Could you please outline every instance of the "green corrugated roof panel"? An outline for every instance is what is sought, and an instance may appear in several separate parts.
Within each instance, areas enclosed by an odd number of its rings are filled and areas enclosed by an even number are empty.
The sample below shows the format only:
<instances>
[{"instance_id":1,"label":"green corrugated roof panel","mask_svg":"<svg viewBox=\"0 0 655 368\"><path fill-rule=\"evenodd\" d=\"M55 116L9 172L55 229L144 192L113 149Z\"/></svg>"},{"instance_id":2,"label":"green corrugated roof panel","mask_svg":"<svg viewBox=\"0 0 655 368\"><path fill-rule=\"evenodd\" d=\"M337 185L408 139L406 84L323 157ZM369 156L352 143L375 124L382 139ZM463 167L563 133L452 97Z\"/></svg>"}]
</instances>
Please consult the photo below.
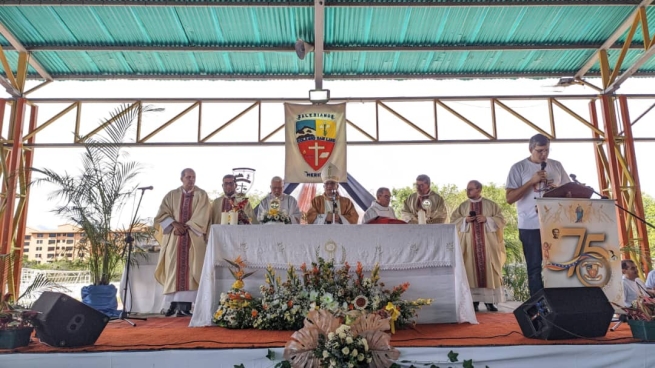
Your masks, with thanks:
<instances>
[{"instance_id":1,"label":"green corrugated roof panel","mask_svg":"<svg viewBox=\"0 0 655 368\"><path fill-rule=\"evenodd\" d=\"M326 9L326 44L338 46L366 45L371 46L416 45L430 45L447 44L451 45L474 44L530 44L603 43L634 8L629 6L543 7L453 7L338 7Z\"/></svg>"},{"instance_id":2,"label":"green corrugated roof panel","mask_svg":"<svg viewBox=\"0 0 655 368\"><path fill-rule=\"evenodd\" d=\"M546 51L471 51L437 52L336 52L325 55L325 75L353 75L428 74L433 75L446 74L469 74L474 75L481 74L543 74L548 72L561 73L577 71L577 67L589 57L593 51L589 50L550 50Z\"/></svg>"},{"instance_id":3,"label":"green corrugated roof panel","mask_svg":"<svg viewBox=\"0 0 655 368\"><path fill-rule=\"evenodd\" d=\"M16 73L16 67L18 64L18 52L12 51L4 51L6 57L11 68L14 73ZM28 66L28 75L37 75L35 70L30 66ZM5 69L0 66L0 70L2 70L2 75L4 76L5 75L4 70Z\"/></svg>"},{"instance_id":4,"label":"green corrugated roof panel","mask_svg":"<svg viewBox=\"0 0 655 368\"><path fill-rule=\"evenodd\" d=\"M60 52L48 51L36 53L39 61L55 78L59 75L88 75L92 74L107 75L178 75L182 76L195 74L200 75L274 75L278 76L293 75L313 75L313 61L309 58L300 61L293 53L259 53L255 52L249 53L209 52L194 53L170 52L106 52L100 51L86 52L82 51L72 52Z\"/></svg>"},{"instance_id":5,"label":"green corrugated roof panel","mask_svg":"<svg viewBox=\"0 0 655 368\"><path fill-rule=\"evenodd\" d=\"M25 47L88 47L90 51L33 51L33 56L53 76L165 76L268 76L313 76L313 53L301 62L293 52L257 52L256 47L292 47L297 38L313 43L314 25L314 10L312 6L292 6L314 4L309 0L273 0L278 6L267 6L268 0L246 1L250 4L258 1L263 6L166 6L172 2L151 1L159 6L0 6L0 21ZM635 9L635 5L589 6L587 0L578 1L582 6L550 6L518 6L519 0L513 0L511 6L417 6L413 0L397 0L395 6L339 6L343 0L330 0L325 10L325 47L331 47L460 46L501 47L497 50L391 51L332 51L324 55L324 74L329 77L356 75L389 77L419 75L446 77L450 75L547 75L551 73L575 73L594 52ZM252 48L253 52L144 50L140 51L119 51L101 48L110 46L161 47L233 47ZM626 57L624 68L639 58L643 51L631 49ZM578 46L585 43L584 48L539 50L540 45ZM655 61L650 60L639 70L655 72ZM532 45L535 50L506 50L516 45ZM649 20L655 25L655 5L647 9ZM243 0L217 0L216 3L245 4ZM618 57L619 50L613 49L609 52L611 62ZM479 4L480 0L460 0L458 4ZM8 52L12 57L10 63L15 71L16 53ZM642 37L640 28L633 40L640 42ZM0 38L0 45L9 45L4 38ZM509 4L504 0L497 0L496 4ZM598 73L597 65L590 71ZM351 4L359 0L344 0ZM433 0L435 4L447 0ZM365 0L368 5L376 0Z\"/></svg>"},{"instance_id":6,"label":"green corrugated roof panel","mask_svg":"<svg viewBox=\"0 0 655 368\"><path fill-rule=\"evenodd\" d=\"M219 8L197 7L90 7L70 6L66 7L0 7L0 19L26 47L46 45L151 45L182 46L205 45L242 46L273 46L293 44L300 37L313 42L313 9L308 7L225 7Z\"/></svg>"}]
</instances>

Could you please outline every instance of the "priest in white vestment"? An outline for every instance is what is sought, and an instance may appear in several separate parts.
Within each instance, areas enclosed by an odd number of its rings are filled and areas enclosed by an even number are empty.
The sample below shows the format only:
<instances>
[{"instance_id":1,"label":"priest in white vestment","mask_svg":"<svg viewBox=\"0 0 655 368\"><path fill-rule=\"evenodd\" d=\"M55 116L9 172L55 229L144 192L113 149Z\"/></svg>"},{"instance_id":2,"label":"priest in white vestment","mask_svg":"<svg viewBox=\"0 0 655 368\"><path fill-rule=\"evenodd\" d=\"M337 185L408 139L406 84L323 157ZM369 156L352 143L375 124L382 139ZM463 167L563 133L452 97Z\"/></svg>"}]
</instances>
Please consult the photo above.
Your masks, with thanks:
<instances>
[{"instance_id":1,"label":"priest in white vestment","mask_svg":"<svg viewBox=\"0 0 655 368\"><path fill-rule=\"evenodd\" d=\"M451 223L455 224L458 231L460 244L463 254L463 258L471 291L475 311L478 311L479 302L485 303L487 310L493 312L499 311L495 305L505 300L502 289L502 269L506 259L506 254L503 236L503 231L505 224L505 220L499 205L488 199L482 197L482 184L476 180L468 182L466 191L469 199L461 204L451 215Z\"/></svg>"},{"instance_id":2,"label":"priest in white vestment","mask_svg":"<svg viewBox=\"0 0 655 368\"><path fill-rule=\"evenodd\" d=\"M215 199L211 207L210 224L222 224L222 213L231 212L235 206L243 207L238 211L238 219L237 224L257 224L258 222L253 209L250 203L245 196L240 196L236 194L236 179L235 175L230 174L223 176L222 187L225 194Z\"/></svg>"},{"instance_id":3,"label":"priest in white vestment","mask_svg":"<svg viewBox=\"0 0 655 368\"><path fill-rule=\"evenodd\" d=\"M165 196L154 220L155 236L161 246L160 254L155 272L155 279L163 286L164 298L164 303L171 303L165 316L170 316L174 314L179 317L191 315L191 305L195 301L200 279L206 248L206 237L210 206L208 195L205 191L195 186L195 172L191 169L184 169L181 175L182 186L170 192Z\"/></svg>"},{"instance_id":4,"label":"priest in white vestment","mask_svg":"<svg viewBox=\"0 0 655 368\"><path fill-rule=\"evenodd\" d=\"M366 224L371 221L381 217L396 219L396 217L393 209L390 205L391 198L391 194L389 188L382 187L377 190L376 195L376 201L373 201L371 205L367 210L364 215L362 220L362 224Z\"/></svg>"},{"instance_id":5,"label":"priest in white vestment","mask_svg":"<svg viewBox=\"0 0 655 368\"><path fill-rule=\"evenodd\" d=\"M263 198L259 205L257 219L261 223L265 216L265 215L269 213L271 201L277 199L279 202L279 208L278 210L289 216L292 224L300 224L301 213L295 198L287 194L283 193L284 181L281 177L276 176L272 178L270 187L271 191L267 196Z\"/></svg>"},{"instance_id":6,"label":"priest in white vestment","mask_svg":"<svg viewBox=\"0 0 655 368\"><path fill-rule=\"evenodd\" d=\"M419 175L416 180L416 187L417 191L413 193L405 200L403 208L401 212L401 219L406 222L412 224L417 224L419 219L419 211L424 210L427 224L436 224L447 223L448 214L445 202L441 196L430 189L430 178L426 175ZM426 209L426 204L430 205Z\"/></svg>"},{"instance_id":7,"label":"priest in white vestment","mask_svg":"<svg viewBox=\"0 0 655 368\"><path fill-rule=\"evenodd\" d=\"M324 194L316 197L312 199L310 208L307 213L307 224L324 224L328 225L335 224L358 224L359 216L352 202L349 198L341 197L338 192L339 185L338 182L340 179L339 170L335 165L328 163L323 169L321 173L321 177L324 183Z\"/></svg>"}]
</instances>

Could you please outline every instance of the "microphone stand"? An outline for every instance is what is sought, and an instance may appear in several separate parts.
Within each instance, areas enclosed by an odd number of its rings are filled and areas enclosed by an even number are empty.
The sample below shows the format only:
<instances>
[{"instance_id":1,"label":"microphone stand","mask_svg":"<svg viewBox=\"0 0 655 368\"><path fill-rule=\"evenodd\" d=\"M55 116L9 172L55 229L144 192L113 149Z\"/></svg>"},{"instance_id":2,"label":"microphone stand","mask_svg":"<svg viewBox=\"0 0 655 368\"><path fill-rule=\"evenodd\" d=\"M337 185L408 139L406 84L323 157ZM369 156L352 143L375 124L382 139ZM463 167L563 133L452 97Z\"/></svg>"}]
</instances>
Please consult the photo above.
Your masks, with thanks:
<instances>
[{"instance_id":1,"label":"microphone stand","mask_svg":"<svg viewBox=\"0 0 655 368\"><path fill-rule=\"evenodd\" d=\"M128 323L134 327L137 325L129 319L146 321L148 319L144 317L138 317L128 316L132 313L126 311L127 301L127 292L129 285L130 266L131 262L131 257L133 246L134 239L132 236L132 231L135 224L140 205L146 189L150 188L141 188L141 195L139 199L138 203L133 215L128 232L125 239L128 248L128 252L126 260L125 283L123 290L123 309L118 319L124 321ZM134 301L130 300L130 305Z\"/></svg>"},{"instance_id":2,"label":"microphone stand","mask_svg":"<svg viewBox=\"0 0 655 368\"><path fill-rule=\"evenodd\" d=\"M615 200L614 205L623 211L629 214L643 223L650 227L650 228L655 229L655 225L652 224L648 222L648 221L641 217L628 210L620 205L619 205ZM576 175L572 174L570 174L571 179L576 183L580 185L584 186L590 189L595 194L601 197L601 199L609 199L609 197L607 196L602 195L595 190L591 187L579 182L577 179Z\"/></svg>"}]
</instances>

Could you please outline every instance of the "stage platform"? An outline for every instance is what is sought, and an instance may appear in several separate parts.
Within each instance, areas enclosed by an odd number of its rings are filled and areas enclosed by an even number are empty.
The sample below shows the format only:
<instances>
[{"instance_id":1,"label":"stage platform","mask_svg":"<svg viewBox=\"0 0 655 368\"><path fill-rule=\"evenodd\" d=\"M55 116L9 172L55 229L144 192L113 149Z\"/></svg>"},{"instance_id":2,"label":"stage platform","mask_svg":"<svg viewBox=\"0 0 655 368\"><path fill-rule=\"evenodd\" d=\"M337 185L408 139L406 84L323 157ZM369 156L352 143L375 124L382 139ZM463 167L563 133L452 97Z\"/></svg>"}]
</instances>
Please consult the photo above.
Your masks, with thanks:
<instances>
[{"instance_id":1,"label":"stage platform","mask_svg":"<svg viewBox=\"0 0 655 368\"><path fill-rule=\"evenodd\" d=\"M188 328L189 318L166 318L157 316L144 321L137 321L138 327L132 327L123 321L113 321L109 323L94 346L71 349L47 347L34 338L30 346L12 351L0 350L0 367L19 368L45 366L49 368L68 367L120 368L127 367L193 367L204 366L232 368L240 363L247 367L271 367L282 358L283 347L294 331L229 330L217 327ZM652 345L634 340L627 324L599 339L582 339L551 341L528 339L522 335L513 315L506 313L478 313L479 324L448 324L418 325L413 328L398 331L392 338L392 345L401 351L401 360L441 364L446 363L449 350L459 353L460 360L473 359L474 367L551 367L558 364L568 367L655 367L655 358L651 353ZM267 360L266 355L269 348L276 353L276 361Z\"/></svg>"}]
</instances>

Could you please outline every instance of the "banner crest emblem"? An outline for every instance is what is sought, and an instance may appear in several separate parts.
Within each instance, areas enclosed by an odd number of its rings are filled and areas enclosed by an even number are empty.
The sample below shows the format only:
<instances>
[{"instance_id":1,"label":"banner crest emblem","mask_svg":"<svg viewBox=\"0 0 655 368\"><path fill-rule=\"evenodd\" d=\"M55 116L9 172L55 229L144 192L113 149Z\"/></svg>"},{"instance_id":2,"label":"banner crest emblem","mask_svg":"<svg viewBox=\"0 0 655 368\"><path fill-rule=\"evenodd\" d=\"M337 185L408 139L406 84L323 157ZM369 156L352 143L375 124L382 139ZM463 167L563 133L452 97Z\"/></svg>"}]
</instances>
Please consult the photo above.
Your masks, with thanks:
<instances>
[{"instance_id":1,"label":"banner crest emblem","mask_svg":"<svg viewBox=\"0 0 655 368\"><path fill-rule=\"evenodd\" d=\"M298 149L307 164L315 170L322 168L329 159L335 145L337 132L335 120L326 119L305 119L296 122L296 140Z\"/></svg>"}]
</instances>

